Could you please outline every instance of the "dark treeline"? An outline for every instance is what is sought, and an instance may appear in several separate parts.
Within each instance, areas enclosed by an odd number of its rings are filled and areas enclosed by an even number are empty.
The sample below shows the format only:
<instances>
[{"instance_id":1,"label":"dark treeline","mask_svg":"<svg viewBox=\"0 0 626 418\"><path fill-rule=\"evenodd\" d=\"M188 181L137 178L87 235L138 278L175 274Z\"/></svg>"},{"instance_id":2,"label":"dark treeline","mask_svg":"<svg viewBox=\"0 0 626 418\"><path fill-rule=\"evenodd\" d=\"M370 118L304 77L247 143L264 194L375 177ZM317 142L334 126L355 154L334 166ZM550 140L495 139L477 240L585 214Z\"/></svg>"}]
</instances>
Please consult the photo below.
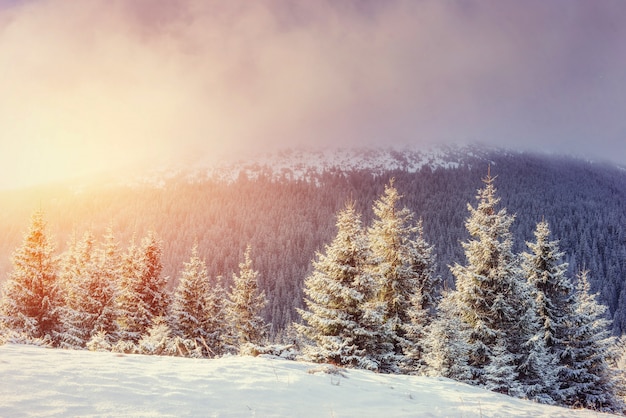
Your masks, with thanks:
<instances>
[{"instance_id":1,"label":"dark treeline","mask_svg":"<svg viewBox=\"0 0 626 418\"><path fill-rule=\"evenodd\" d=\"M465 260L460 242L468 239L464 223L467 216L467 203L473 201L489 163L497 178L502 204L517 216L511 228L515 240L513 250L519 252L525 249L525 241L532 241L535 225L545 218L566 256L571 278L581 269L589 270L592 292L600 292L600 302L607 304L614 319L613 331L620 335L626 327L626 294L621 294L626 274L626 173L618 169L580 161L521 154L494 153L485 158L467 160L467 164L453 168L432 170L427 167L416 173L394 171L378 177L369 172L327 172L316 183L290 180L278 181L266 177L250 180L242 176L232 184L207 181L191 184L183 178L169 180L164 188L139 187L86 188L81 192L5 192L2 198L3 213L0 219L0 230L4 238L0 244L2 280L10 269L10 255L19 244L31 213L38 208L44 210L60 250L64 249L72 234L90 230L98 237L110 226L122 243L129 243L133 236L141 237L153 229L163 240L163 271L172 289L195 241L200 255L206 259L209 276L229 278L237 269L248 243L254 248L254 264L260 273L259 282L269 301L264 314L274 333L298 318L295 308L302 308L302 284L311 269L311 260L335 235L335 215L347 200L353 199L366 224L372 220L371 202L381 195L391 176L403 197L401 202L422 219L426 240L434 246L437 272L449 288L454 282L448 266Z\"/></svg>"}]
</instances>

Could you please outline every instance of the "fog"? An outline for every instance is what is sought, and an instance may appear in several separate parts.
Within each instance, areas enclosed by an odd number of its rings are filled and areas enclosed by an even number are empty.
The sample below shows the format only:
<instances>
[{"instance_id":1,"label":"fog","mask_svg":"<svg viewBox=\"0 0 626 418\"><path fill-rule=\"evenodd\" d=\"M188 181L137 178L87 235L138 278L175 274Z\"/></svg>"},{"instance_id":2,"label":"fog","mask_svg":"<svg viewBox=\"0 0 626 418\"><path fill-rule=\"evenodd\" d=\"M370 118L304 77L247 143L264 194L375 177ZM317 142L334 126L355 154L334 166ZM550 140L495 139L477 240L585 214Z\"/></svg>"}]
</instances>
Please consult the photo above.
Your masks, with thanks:
<instances>
[{"instance_id":1,"label":"fog","mask_svg":"<svg viewBox=\"0 0 626 418\"><path fill-rule=\"evenodd\" d=\"M21 185L146 162L193 156L208 159L228 154L290 146L335 146L482 142L502 146L581 155L626 163L626 5L622 0L574 0L388 1L360 0L300 2L285 0L230 1L192 0L83 0L79 3L61 0L0 1L0 186Z\"/></svg>"}]
</instances>

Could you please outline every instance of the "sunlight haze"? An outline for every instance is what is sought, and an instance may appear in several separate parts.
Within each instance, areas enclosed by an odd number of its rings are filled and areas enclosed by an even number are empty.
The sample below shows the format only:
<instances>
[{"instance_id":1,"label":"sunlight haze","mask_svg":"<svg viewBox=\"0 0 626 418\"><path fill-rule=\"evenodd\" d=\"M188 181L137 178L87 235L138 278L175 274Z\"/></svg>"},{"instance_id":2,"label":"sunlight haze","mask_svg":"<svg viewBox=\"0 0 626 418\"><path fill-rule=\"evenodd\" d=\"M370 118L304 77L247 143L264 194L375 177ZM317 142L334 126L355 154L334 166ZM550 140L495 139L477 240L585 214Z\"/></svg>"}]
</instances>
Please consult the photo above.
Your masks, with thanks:
<instances>
[{"instance_id":1,"label":"sunlight haze","mask_svg":"<svg viewBox=\"0 0 626 418\"><path fill-rule=\"evenodd\" d=\"M580 155L626 163L626 25L626 5L620 0L580 1L402 1L377 2L364 0L305 2L267 0L251 2L175 1L32 0L0 2L0 147L0 188L17 187L189 155L217 158L225 153L301 145L371 145L473 142Z\"/></svg>"}]
</instances>

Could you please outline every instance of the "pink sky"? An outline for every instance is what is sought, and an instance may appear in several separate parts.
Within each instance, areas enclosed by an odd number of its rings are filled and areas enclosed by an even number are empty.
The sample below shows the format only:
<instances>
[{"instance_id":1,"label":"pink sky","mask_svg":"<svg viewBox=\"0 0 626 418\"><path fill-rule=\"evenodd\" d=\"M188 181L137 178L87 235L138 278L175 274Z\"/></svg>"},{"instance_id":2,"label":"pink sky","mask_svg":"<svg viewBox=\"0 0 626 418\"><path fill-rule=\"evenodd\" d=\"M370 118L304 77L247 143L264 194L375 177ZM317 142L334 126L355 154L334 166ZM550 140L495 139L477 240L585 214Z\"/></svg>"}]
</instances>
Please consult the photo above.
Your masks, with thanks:
<instances>
[{"instance_id":1,"label":"pink sky","mask_svg":"<svg viewBox=\"0 0 626 418\"><path fill-rule=\"evenodd\" d=\"M59 0L0 1L0 187L16 186L148 161L190 155L216 157L229 152L272 147L480 141L497 145L581 154L626 163L626 5L622 0L588 0L378 1L359 0L300 2L285 0L232 1L207 0L82 0L78 2Z\"/></svg>"}]
</instances>

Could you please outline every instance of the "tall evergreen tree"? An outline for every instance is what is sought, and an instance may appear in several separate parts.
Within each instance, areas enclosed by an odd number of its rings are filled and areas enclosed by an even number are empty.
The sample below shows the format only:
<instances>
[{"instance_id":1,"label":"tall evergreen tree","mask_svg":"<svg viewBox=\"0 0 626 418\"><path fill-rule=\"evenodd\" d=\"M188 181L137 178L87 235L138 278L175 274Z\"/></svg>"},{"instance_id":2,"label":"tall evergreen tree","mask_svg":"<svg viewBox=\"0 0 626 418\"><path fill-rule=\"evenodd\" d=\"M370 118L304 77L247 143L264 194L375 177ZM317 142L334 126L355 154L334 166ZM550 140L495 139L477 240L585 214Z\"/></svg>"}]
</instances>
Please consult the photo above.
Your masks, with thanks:
<instances>
[{"instance_id":1,"label":"tall evergreen tree","mask_svg":"<svg viewBox=\"0 0 626 418\"><path fill-rule=\"evenodd\" d=\"M58 342L60 327L60 308L63 304L58 281L58 261L54 254L54 246L48 234L42 211L36 211L32 217L30 228L24 237L23 243L15 252L12 259L13 270L4 286L3 296L0 305L0 320L4 326L29 339L47 339L54 343Z\"/></svg>"},{"instance_id":2,"label":"tall evergreen tree","mask_svg":"<svg viewBox=\"0 0 626 418\"><path fill-rule=\"evenodd\" d=\"M118 322L120 329L120 336L122 340L136 343L142 335L152 326L155 319L159 317L165 317L169 303L169 296L166 289L167 279L162 276L161 243L154 232L150 232L142 241L141 247L137 247L133 242L129 247L122 264L122 287L119 297L119 305L120 315Z\"/></svg>"},{"instance_id":3,"label":"tall evergreen tree","mask_svg":"<svg viewBox=\"0 0 626 418\"><path fill-rule=\"evenodd\" d=\"M120 314L117 303L118 296L120 291L121 281L122 256L120 250L118 242L110 225L105 232L102 242L95 252L96 270L96 283L98 294L99 308L94 322L94 326L92 332L92 338L98 332L104 332L109 343L115 342L119 337L119 330L117 319Z\"/></svg>"},{"instance_id":4,"label":"tall evergreen tree","mask_svg":"<svg viewBox=\"0 0 626 418\"><path fill-rule=\"evenodd\" d=\"M150 319L141 298L141 277L142 265L139 246L137 246L134 237L123 256L120 271L120 289L116 303L119 314L117 321L117 325L119 330L119 341L130 342L134 343L138 342L141 336L150 325Z\"/></svg>"},{"instance_id":5,"label":"tall evergreen tree","mask_svg":"<svg viewBox=\"0 0 626 418\"><path fill-rule=\"evenodd\" d=\"M105 242L100 246L96 245L95 236L88 230L79 242L73 241L63 258L62 279L65 303L63 308L64 326L61 345L68 348L84 348L90 340L99 332L103 332L108 343L114 342L117 337L117 327L116 322L118 315L116 300L118 286L117 279L117 272L119 268L119 255L112 231L109 230L105 236Z\"/></svg>"},{"instance_id":6,"label":"tall evergreen tree","mask_svg":"<svg viewBox=\"0 0 626 418\"><path fill-rule=\"evenodd\" d=\"M390 332L390 336L399 364L406 363L406 355L410 350L412 359L410 368L414 367L420 356L419 340L421 336L420 328L426 324L414 321L424 321L434 306L435 279L432 255L432 248L424 241L420 222L417 226L413 224L413 213L406 208L399 209L398 204L401 196L393 185L393 180L385 188L384 194L374 204L373 209L375 216L372 226L367 230L371 251L371 273L378 288L378 300L383 306L383 318ZM406 339L408 332L411 339Z\"/></svg>"},{"instance_id":7,"label":"tall evergreen tree","mask_svg":"<svg viewBox=\"0 0 626 418\"><path fill-rule=\"evenodd\" d=\"M403 371L411 373L420 373L425 371L426 363L423 357L425 349L424 341L428 327L434 318L439 298L440 277L435 275L435 258L433 252L433 247L426 242L423 236L423 227L421 218L417 224L416 229L417 233L414 239L410 241L409 250L411 270L415 275L417 283L417 288L413 290L410 296L410 304L408 310L408 321L402 325L404 333L402 346L404 357L402 365Z\"/></svg>"},{"instance_id":8,"label":"tall evergreen tree","mask_svg":"<svg viewBox=\"0 0 626 418\"><path fill-rule=\"evenodd\" d=\"M465 224L471 239L463 244L467 261L466 265L455 264L451 270L456 279L457 295L455 299L460 305L456 310L468 329L468 364L472 382L484 386L494 381L492 364L495 360L494 348L500 343L498 357L511 355L522 385L529 391L526 395L545 401L543 394L546 390L545 373L542 369L545 351L535 337L538 326L527 284L521 277L518 259L512 251L513 240L510 230L514 217L504 209L497 210L498 202L493 178L489 173L485 181L485 187L478 191L476 208L468 205L470 215Z\"/></svg>"},{"instance_id":9,"label":"tall evergreen tree","mask_svg":"<svg viewBox=\"0 0 626 418\"><path fill-rule=\"evenodd\" d=\"M596 295L591 293L586 271L580 271L574 295L574 301L570 306L571 311L568 321L569 331L565 341L565 348L561 359L565 367L561 368L559 379L561 385L562 402L567 405L609 412L620 412L624 410L624 403L617 395L620 390L618 386L619 377L613 367L617 362L618 355L615 337L611 336L610 329L610 321L606 317L607 307L597 302Z\"/></svg>"},{"instance_id":10,"label":"tall evergreen tree","mask_svg":"<svg viewBox=\"0 0 626 418\"><path fill-rule=\"evenodd\" d=\"M390 343L381 340L380 330L382 326L382 314L373 310L370 302L375 295L376 289L367 267L369 256L369 249L366 236L363 229L360 216L356 211L353 203L349 203L337 216L337 235L331 244L326 246L325 253L317 253L317 260L313 261L314 272L305 279L305 300L308 310L298 310L306 324L296 324L298 332L313 343L304 350L313 361L334 363L338 365L377 370L384 366L384 351L391 352L392 348Z\"/></svg>"},{"instance_id":11,"label":"tall evergreen tree","mask_svg":"<svg viewBox=\"0 0 626 418\"><path fill-rule=\"evenodd\" d=\"M440 376L464 382L471 382L472 376L468 363L469 347L467 343L468 339L469 327L461 320L460 305L456 300L459 292L447 291L442 297L437 307L437 315L427 328L423 342L424 350L423 358L426 364L425 373L432 376Z\"/></svg>"},{"instance_id":12,"label":"tall evergreen tree","mask_svg":"<svg viewBox=\"0 0 626 418\"><path fill-rule=\"evenodd\" d=\"M468 205L470 215L466 222L466 227L472 238L463 244L468 265L454 265L451 269L456 279L457 300L462 307L456 311L461 314L461 319L471 330L469 337L469 349L468 364L471 370L472 378L477 384L486 384L485 369L493 359L493 349L499 340L508 341L507 332L517 317L517 308L513 305L519 301L511 299L516 286L514 282L517 272L516 259L512 251L512 237L509 229L515 217L507 214L506 209L496 210L498 200L492 178L489 174L485 181L485 187L479 191L477 196L478 204L476 208Z\"/></svg>"},{"instance_id":13,"label":"tall evergreen tree","mask_svg":"<svg viewBox=\"0 0 626 418\"><path fill-rule=\"evenodd\" d=\"M92 233L89 231L84 234L83 239L77 240L75 233L69 244L68 250L62 255L60 279L64 303L61 312L63 327L60 337L60 346L64 348L83 348L89 339L92 330L94 315L91 311L94 309L92 297L92 286L94 277L97 271L93 258L95 239Z\"/></svg>"},{"instance_id":14,"label":"tall evergreen tree","mask_svg":"<svg viewBox=\"0 0 626 418\"><path fill-rule=\"evenodd\" d=\"M248 344L257 345L262 343L267 333L267 326L261 316L261 312L268 303L264 292L258 290L258 271L253 269L251 257L251 248L248 244L244 257L244 261L239 264L239 275L233 274L233 286L229 295L226 310L229 323L231 327L232 339L232 343L237 349L241 349Z\"/></svg>"},{"instance_id":15,"label":"tall evergreen tree","mask_svg":"<svg viewBox=\"0 0 626 418\"><path fill-rule=\"evenodd\" d=\"M538 345L535 351L539 352L543 349L545 353L542 360L546 378L550 380L549 394L557 401L562 397L559 391L558 377L561 373L561 360L565 348L564 341L566 337L569 306L572 302L572 285L566 274L568 264L562 261L564 253L559 251L558 240L550 241L550 231L548 223L543 221L537 224L534 234L537 240L533 243L526 242L532 253L523 253L522 274L526 277L534 304L538 323L538 332L544 346L535 339L529 343Z\"/></svg>"},{"instance_id":16,"label":"tall evergreen tree","mask_svg":"<svg viewBox=\"0 0 626 418\"><path fill-rule=\"evenodd\" d=\"M185 339L192 340L195 345L205 357L213 357L224 353L224 339L226 331L225 326L224 295L219 282L212 286L209 279L205 262L199 257L197 243L192 249L190 260L185 262L178 285L174 294L169 316L171 329L174 335Z\"/></svg>"},{"instance_id":17,"label":"tall evergreen tree","mask_svg":"<svg viewBox=\"0 0 626 418\"><path fill-rule=\"evenodd\" d=\"M566 275L568 264L562 261L564 253L559 250L559 241L550 241L550 229L547 222L543 221L537 224L534 234L537 240L533 243L526 242L532 253L524 253L522 267L523 273L531 287L537 310L543 330L543 337L548 348L559 357L563 349L563 342L568 305L572 302L572 284Z\"/></svg>"}]
</instances>

